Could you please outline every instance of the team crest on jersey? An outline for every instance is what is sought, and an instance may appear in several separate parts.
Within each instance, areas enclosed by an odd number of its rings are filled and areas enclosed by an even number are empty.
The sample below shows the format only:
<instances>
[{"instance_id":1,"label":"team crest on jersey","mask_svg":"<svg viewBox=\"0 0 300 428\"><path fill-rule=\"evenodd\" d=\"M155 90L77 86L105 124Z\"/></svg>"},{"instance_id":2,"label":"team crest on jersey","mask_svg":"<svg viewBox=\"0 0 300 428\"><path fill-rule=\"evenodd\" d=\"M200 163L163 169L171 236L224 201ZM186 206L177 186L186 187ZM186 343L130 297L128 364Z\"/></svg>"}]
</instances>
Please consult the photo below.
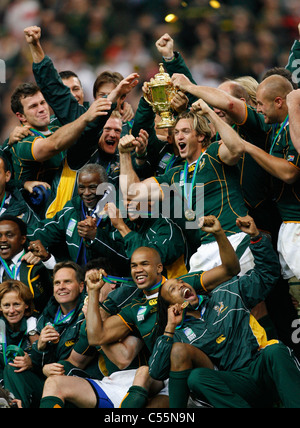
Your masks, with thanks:
<instances>
[{"instance_id":1,"label":"team crest on jersey","mask_svg":"<svg viewBox=\"0 0 300 428\"><path fill-rule=\"evenodd\" d=\"M218 316L228 308L229 307L224 307L224 303L223 302L219 302L219 304L214 306L214 310L216 310L218 314Z\"/></svg>"},{"instance_id":2,"label":"team crest on jersey","mask_svg":"<svg viewBox=\"0 0 300 428\"><path fill-rule=\"evenodd\" d=\"M201 171L205 165L205 159L204 157L200 163L199 167L199 171Z\"/></svg>"}]
</instances>

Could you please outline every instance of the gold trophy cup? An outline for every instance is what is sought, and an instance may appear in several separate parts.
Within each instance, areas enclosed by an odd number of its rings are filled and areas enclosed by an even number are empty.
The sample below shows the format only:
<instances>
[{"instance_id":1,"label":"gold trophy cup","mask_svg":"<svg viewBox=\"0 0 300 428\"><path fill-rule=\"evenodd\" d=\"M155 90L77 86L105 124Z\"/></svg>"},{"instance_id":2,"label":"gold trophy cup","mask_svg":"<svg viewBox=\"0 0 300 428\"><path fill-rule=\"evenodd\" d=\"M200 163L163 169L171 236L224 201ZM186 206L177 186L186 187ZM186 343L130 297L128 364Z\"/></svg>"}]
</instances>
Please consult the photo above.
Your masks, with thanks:
<instances>
[{"instance_id":1,"label":"gold trophy cup","mask_svg":"<svg viewBox=\"0 0 300 428\"><path fill-rule=\"evenodd\" d=\"M148 84L149 89L148 93L144 95L145 100L152 106L154 112L158 114L161 118L161 122L157 123L157 128L161 129L164 128L169 128L173 127L175 123L175 119L173 117L173 110L171 106L171 101L177 91L171 82L171 78L169 74L165 72L162 62L159 69L159 73L152 78Z\"/></svg>"}]
</instances>

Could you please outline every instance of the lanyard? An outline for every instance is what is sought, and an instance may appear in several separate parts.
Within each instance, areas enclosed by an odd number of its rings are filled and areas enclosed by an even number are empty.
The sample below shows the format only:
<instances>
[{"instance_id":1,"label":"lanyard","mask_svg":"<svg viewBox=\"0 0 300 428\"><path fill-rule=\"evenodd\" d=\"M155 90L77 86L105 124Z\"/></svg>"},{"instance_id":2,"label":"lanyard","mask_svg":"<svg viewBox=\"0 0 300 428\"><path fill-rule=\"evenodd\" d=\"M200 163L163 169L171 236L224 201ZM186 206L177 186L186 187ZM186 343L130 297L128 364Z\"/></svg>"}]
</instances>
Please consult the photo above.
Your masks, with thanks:
<instances>
[{"instance_id":1,"label":"lanyard","mask_svg":"<svg viewBox=\"0 0 300 428\"><path fill-rule=\"evenodd\" d=\"M275 145L278 139L284 128L285 128L289 121L289 116L288 114L285 120L282 124L279 130L279 131L276 132L275 128L273 125L272 138L272 146L269 153L271 155Z\"/></svg>"},{"instance_id":2,"label":"lanyard","mask_svg":"<svg viewBox=\"0 0 300 428\"><path fill-rule=\"evenodd\" d=\"M56 314L53 324L53 326L57 326L68 322L72 317L75 311L75 309L71 310L68 314L62 317L63 314L62 313L61 308L59 308Z\"/></svg>"},{"instance_id":3,"label":"lanyard","mask_svg":"<svg viewBox=\"0 0 300 428\"><path fill-rule=\"evenodd\" d=\"M86 213L85 211L83 202L81 202L82 211L84 219L85 218L86 219L87 215L86 217ZM103 216L103 215L98 219L97 223L97 227L98 227L102 220ZM94 214L97 208L95 208L91 214L90 216L92 217Z\"/></svg>"},{"instance_id":4,"label":"lanyard","mask_svg":"<svg viewBox=\"0 0 300 428\"><path fill-rule=\"evenodd\" d=\"M188 171L188 164L187 160L185 163L184 170L184 196L186 199L188 203L188 208L191 209L192 207L192 203L193 191L196 179L197 172L200 162L206 151L204 151L198 159L194 170L193 175L190 192L189 191L189 195L187 191Z\"/></svg>"},{"instance_id":5,"label":"lanyard","mask_svg":"<svg viewBox=\"0 0 300 428\"><path fill-rule=\"evenodd\" d=\"M77 263L79 259L80 254L83 242L83 238L81 238L79 249L76 262ZM81 202L81 207L84 219L85 217L85 220L87 216L86 215L83 202ZM102 220L103 216L103 214L97 221L97 227L99 226ZM84 248L84 258L85 264L87 263L86 252L86 248ZM95 208L91 215L92 217L95 212L97 208Z\"/></svg>"},{"instance_id":6,"label":"lanyard","mask_svg":"<svg viewBox=\"0 0 300 428\"><path fill-rule=\"evenodd\" d=\"M173 154L168 161L167 164L165 171L166 172L168 172L173 166L175 162L177 157Z\"/></svg>"},{"instance_id":7,"label":"lanyard","mask_svg":"<svg viewBox=\"0 0 300 428\"><path fill-rule=\"evenodd\" d=\"M21 267L21 263L20 262L25 253L25 251L24 250L17 262L15 266L15 263L12 270L11 270L5 260L0 257L0 261L3 267L10 279L16 280L17 279L20 272ZM17 269L17 267L18 263L19 265Z\"/></svg>"}]
</instances>

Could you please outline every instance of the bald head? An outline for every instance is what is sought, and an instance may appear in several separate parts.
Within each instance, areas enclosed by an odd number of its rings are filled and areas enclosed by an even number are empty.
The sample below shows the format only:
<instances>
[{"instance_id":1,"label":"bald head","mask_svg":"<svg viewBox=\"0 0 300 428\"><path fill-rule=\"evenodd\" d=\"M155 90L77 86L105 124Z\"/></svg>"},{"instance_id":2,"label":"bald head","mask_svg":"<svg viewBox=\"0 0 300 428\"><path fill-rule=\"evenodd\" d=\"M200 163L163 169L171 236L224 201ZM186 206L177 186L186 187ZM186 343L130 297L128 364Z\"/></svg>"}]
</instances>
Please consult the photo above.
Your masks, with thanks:
<instances>
[{"instance_id":1,"label":"bald head","mask_svg":"<svg viewBox=\"0 0 300 428\"><path fill-rule=\"evenodd\" d=\"M154 248L146 247L140 247L132 253L131 262L131 273L132 277L138 288L144 291L144 293L151 295L153 293L151 289L162 280L162 276L163 266L161 260L160 254ZM156 292L158 290L153 290Z\"/></svg>"},{"instance_id":2,"label":"bald head","mask_svg":"<svg viewBox=\"0 0 300 428\"><path fill-rule=\"evenodd\" d=\"M293 91L293 87L291 83L284 77L279 75L272 75L267 78L260 83L257 90L257 94L263 94L268 99L273 101L278 97L285 99L289 93Z\"/></svg>"},{"instance_id":3,"label":"bald head","mask_svg":"<svg viewBox=\"0 0 300 428\"><path fill-rule=\"evenodd\" d=\"M293 87L291 83L284 77L279 75L272 75L264 80L258 87L257 92L257 112L264 114L264 119L266 124L282 123L285 119L288 113L288 109L287 105L286 100L288 94L293 91Z\"/></svg>"},{"instance_id":4,"label":"bald head","mask_svg":"<svg viewBox=\"0 0 300 428\"><path fill-rule=\"evenodd\" d=\"M131 260L135 260L136 258L140 258L140 257L149 259L155 264L160 264L162 263L160 254L158 252L156 249L149 247L139 247L132 255Z\"/></svg>"},{"instance_id":5,"label":"bald head","mask_svg":"<svg viewBox=\"0 0 300 428\"><path fill-rule=\"evenodd\" d=\"M231 80L222 83L218 88L228 93L232 96L239 99L244 99L248 104L250 98L245 88L239 83L235 81Z\"/></svg>"}]
</instances>

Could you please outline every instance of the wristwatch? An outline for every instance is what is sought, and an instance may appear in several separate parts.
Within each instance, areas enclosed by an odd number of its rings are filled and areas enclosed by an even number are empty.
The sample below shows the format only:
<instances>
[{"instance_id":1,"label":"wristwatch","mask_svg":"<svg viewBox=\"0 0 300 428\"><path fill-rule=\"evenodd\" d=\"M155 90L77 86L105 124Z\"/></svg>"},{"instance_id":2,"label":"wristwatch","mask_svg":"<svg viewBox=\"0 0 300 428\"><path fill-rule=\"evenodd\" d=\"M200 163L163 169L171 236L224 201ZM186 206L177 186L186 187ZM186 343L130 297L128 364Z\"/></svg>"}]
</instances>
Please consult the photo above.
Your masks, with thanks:
<instances>
[{"instance_id":1,"label":"wristwatch","mask_svg":"<svg viewBox=\"0 0 300 428\"><path fill-rule=\"evenodd\" d=\"M32 330L28 332L29 337L30 336L33 336L37 334L38 332L36 330Z\"/></svg>"}]
</instances>

